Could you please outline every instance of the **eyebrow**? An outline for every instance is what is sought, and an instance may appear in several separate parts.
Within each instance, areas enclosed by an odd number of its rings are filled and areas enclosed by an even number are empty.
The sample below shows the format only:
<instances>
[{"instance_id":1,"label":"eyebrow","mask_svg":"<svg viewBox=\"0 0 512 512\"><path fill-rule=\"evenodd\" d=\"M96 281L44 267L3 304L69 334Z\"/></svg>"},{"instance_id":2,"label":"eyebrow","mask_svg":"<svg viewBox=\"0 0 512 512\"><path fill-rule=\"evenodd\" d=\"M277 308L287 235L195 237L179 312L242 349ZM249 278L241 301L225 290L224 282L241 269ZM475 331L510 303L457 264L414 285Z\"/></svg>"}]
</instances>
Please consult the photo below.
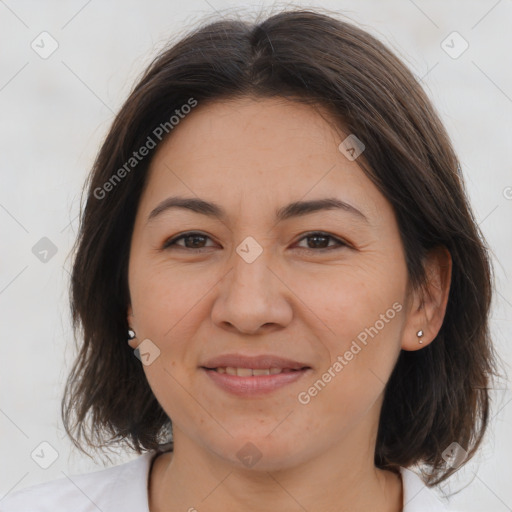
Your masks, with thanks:
<instances>
[{"instance_id":1,"label":"eyebrow","mask_svg":"<svg viewBox=\"0 0 512 512\"><path fill-rule=\"evenodd\" d=\"M351 214L359 218L369 224L367 217L358 209L346 202L334 197L329 197L315 200L293 202L277 210L275 214L277 221L284 221L291 218L305 215L324 210L340 210ZM164 200L155 207L148 216L147 223L151 221L164 212L174 208L186 209L194 212L224 221L227 215L224 209L218 204L197 198L189 198L177 196L173 196Z\"/></svg>"}]
</instances>

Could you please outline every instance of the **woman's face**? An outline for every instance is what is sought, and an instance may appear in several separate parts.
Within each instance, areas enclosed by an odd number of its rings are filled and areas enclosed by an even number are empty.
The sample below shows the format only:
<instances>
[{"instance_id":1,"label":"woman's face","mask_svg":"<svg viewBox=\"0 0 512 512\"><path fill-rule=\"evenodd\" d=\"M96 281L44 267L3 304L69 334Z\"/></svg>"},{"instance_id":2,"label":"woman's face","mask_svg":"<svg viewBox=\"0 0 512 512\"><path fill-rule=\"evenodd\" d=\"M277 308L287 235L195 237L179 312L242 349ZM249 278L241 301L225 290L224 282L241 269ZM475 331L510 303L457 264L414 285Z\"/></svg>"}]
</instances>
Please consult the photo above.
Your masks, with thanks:
<instances>
[{"instance_id":1,"label":"woman's face","mask_svg":"<svg viewBox=\"0 0 512 512\"><path fill-rule=\"evenodd\" d=\"M374 450L368 440L375 436L384 389L400 351L416 341L417 326L410 325L406 266L399 231L391 205L359 168L338 146L350 134L337 131L312 107L282 99L243 99L200 105L184 118L154 156L137 214L131 246L129 270L130 305L128 321L138 336L131 347L142 344L144 370L155 396L172 421L176 444L182 439L233 464L248 465L246 455L252 455L263 470L291 466L333 449ZM211 359L229 354L248 356L271 355L294 361L309 369L277 375L250 376L226 374L204 368ZM214 208L203 208L201 212L181 207L164 207L167 199L177 197L214 203L221 214L213 215ZM329 199L335 199L351 206L327 208L285 208L292 203ZM167 242L191 231L195 234L166 247ZM238 367L253 367L241 361ZM279 363L263 361L269 367Z\"/></svg>"}]
</instances>

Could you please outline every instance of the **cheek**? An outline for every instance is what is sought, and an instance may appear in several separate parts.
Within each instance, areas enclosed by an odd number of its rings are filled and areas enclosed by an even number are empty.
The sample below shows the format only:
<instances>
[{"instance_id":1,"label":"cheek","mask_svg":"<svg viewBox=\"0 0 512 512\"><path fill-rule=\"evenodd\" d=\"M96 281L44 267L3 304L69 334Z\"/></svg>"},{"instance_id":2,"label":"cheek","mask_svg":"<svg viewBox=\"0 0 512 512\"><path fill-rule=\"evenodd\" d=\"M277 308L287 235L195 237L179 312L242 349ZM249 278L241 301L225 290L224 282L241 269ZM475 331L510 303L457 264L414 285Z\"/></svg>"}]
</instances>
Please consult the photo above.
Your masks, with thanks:
<instances>
[{"instance_id":1,"label":"cheek","mask_svg":"<svg viewBox=\"0 0 512 512\"><path fill-rule=\"evenodd\" d=\"M130 285L130 289L133 307L138 327L144 331L146 337L152 337L162 341L172 336L174 332L189 328L201 308L202 298L215 286L216 280L204 272L192 272L182 267L172 267L168 265L143 265L134 273Z\"/></svg>"},{"instance_id":2,"label":"cheek","mask_svg":"<svg viewBox=\"0 0 512 512\"><path fill-rule=\"evenodd\" d=\"M351 264L332 266L314 274L303 273L299 276L289 273L286 277L287 282L293 283L292 290L308 310L314 314L319 331L332 348L331 355L338 354L350 340L360 337L363 342L369 328L375 335L375 325L378 332L378 339L386 338L394 326L399 327L401 320L397 319L405 295L406 275L404 269L395 263L383 264L383 255L374 255L381 262L372 265L369 257L364 264Z\"/></svg>"},{"instance_id":3,"label":"cheek","mask_svg":"<svg viewBox=\"0 0 512 512\"><path fill-rule=\"evenodd\" d=\"M306 304L310 304L316 318L314 331L318 336L322 348L326 348L329 356L322 359L322 366L303 390L310 399L310 404L317 403L323 414L349 416L356 417L367 409L381 394L394 366L400 351L401 333L404 320L403 305L405 281L402 269L390 265L387 272L380 266L338 268L327 275L301 281L301 286L295 289L300 296L307 297Z\"/></svg>"},{"instance_id":4,"label":"cheek","mask_svg":"<svg viewBox=\"0 0 512 512\"><path fill-rule=\"evenodd\" d=\"M351 332L355 335L340 336L338 341L329 345L330 360L323 366L305 383L296 399L298 411L302 411L301 418L306 419L322 418L323 428L329 431L331 436L339 436L344 431L348 431L358 424L381 397L396 362L400 349L399 339L401 319L396 315L380 331L376 332L373 324L366 330L360 330L358 325L346 326L340 324L340 331Z\"/></svg>"},{"instance_id":5,"label":"cheek","mask_svg":"<svg viewBox=\"0 0 512 512\"><path fill-rule=\"evenodd\" d=\"M168 415L179 415L181 410L189 408L191 404L190 397L184 390L197 376L197 353L194 343L200 323L199 317L206 314L205 303L201 299L206 293L207 282L199 286L200 280L185 277L178 272L148 267L134 277L131 288L132 302L139 338L149 339L157 348L158 356L151 365L143 367L149 384L158 400Z\"/></svg>"}]
</instances>

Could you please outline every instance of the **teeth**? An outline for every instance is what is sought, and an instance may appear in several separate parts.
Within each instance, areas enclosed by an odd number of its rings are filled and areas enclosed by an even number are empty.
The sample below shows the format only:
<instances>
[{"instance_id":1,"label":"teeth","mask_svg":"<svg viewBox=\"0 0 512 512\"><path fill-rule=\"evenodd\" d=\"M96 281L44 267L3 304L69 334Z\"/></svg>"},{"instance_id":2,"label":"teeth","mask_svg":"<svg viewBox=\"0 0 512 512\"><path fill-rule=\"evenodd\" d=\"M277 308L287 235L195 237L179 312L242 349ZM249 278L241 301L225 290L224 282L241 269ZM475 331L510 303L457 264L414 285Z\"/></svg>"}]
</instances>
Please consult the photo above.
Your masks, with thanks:
<instances>
[{"instance_id":1,"label":"teeth","mask_svg":"<svg viewBox=\"0 0 512 512\"><path fill-rule=\"evenodd\" d=\"M240 368L228 367L220 367L215 369L218 373L231 375L244 376L273 375L281 373L286 373L295 370L287 369L276 368L260 369Z\"/></svg>"},{"instance_id":2,"label":"teeth","mask_svg":"<svg viewBox=\"0 0 512 512\"><path fill-rule=\"evenodd\" d=\"M270 369L252 369L254 370L249 370L252 374L253 375L269 375L270 373ZM279 370L277 368L273 370Z\"/></svg>"}]
</instances>

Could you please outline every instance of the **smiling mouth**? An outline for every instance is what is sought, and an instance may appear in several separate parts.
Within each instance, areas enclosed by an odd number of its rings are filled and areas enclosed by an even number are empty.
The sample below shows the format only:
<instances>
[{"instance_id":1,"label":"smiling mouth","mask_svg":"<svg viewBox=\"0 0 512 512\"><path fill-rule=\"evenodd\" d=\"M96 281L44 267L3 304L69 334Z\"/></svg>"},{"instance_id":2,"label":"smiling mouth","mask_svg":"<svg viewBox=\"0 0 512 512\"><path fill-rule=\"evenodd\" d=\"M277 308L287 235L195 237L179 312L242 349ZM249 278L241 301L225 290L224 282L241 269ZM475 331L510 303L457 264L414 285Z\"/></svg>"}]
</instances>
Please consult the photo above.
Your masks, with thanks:
<instances>
[{"instance_id":1,"label":"smiling mouth","mask_svg":"<svg viewBox=\"0 0 512 512\"><path fill-rule=\"evenodd\" d=\"M221 367L211 368L202 366L201 368L204 372L218 388L230 394L244 399L253 398L261 398L272 392L277 392L279 389L292 384L302 379L313 371L311 367L287 368L279 368L275 367L254 369L250 368L234 367Z\"/></svg>"}]
</instances>

